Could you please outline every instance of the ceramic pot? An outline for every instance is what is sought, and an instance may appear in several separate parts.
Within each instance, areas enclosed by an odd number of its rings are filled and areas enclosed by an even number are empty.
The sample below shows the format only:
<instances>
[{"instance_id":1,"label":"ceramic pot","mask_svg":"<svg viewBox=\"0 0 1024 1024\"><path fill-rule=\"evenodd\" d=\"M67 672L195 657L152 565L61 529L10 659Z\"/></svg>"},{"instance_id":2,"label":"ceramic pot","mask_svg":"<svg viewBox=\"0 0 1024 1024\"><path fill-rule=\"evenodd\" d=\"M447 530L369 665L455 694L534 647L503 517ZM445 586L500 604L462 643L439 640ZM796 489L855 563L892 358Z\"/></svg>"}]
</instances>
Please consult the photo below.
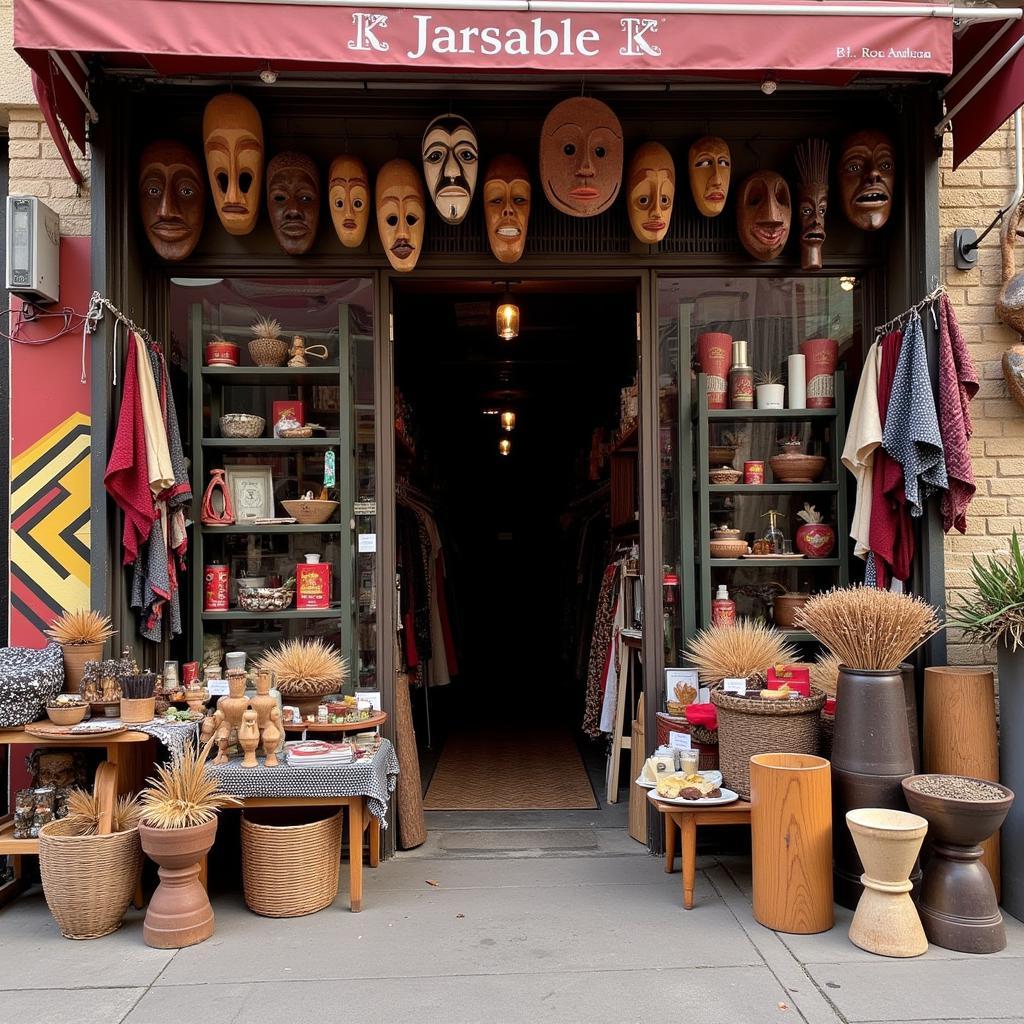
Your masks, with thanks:
<instances>
[{"instance_id":1,"label":"ceramic pot","mask_svg":"<svg viewBox=\"0 0 1024 1024\"><path fill-rule=\"evenodd\" d=\"M776 481L783 483L806 483L815 482L821 475L825 468L827 461L825 457L801 453L797 451L784 451L783 453L769 458L769 464Z\"/></svg>"},{"instance_id":2,"label":"ceramic pot","mask_svg":"<svg viewBox=\"0 0 1024 1024\"><path fill-rule=\"evenodd\" d=\"M103 642L91 644L61 645L61 649L64 665L64 692L78 694L80 689L86 662L102 660Z\"/></svg>"},{"instance_id":3,"label":"ceramic pot","mask_svg":"<svg viewBox=\"0 0 1024 1024\"><path fill-rule=\"evenodd\" d=\"M1013 652L1003 643L997 649L998 661L1000 744L999 743L1000 781L1015 792L1024 792L1024 647ZM1024 920L1024 856L1020 855L1024 847L1024 806L1015 804L1010 809L1001 831L1002 905L1014 917Z\"/></svg>"},{"instance_id":4,"label":"ceramic pot","mask_svg":"<svg viewBox=\"0 0 1024 1024\"><path fill-rule=\"evenodd\" d=\"M732 336L723 332L705 332L697 336L696 343L699 363L702 371L707 377L708 399L708 407L712 409L723 409L727 407L728 399L728 376L731 366Z\"/></svg>"},{"instance_id":5,"label":"ceramic pot","mask_svg":"<svg viewBox=\"0 0 1024 1024\"><path fill-rule=\"evenodd\" d=\"M838 354L838 344L834 339L819 338L803 341L800 346L801 352L805 357L806 373L806 408L831 408L834 404L834 373L836 369Z\"/></svg>"},{"instance_id":6,"label":"ceramic pot","mask_svg":"<svg viewBox=\"0 0 1024 1024\"><path fill-rule=\"evenodd\" d=\"M795 615L810 599L810 594L802 593L788 593L775 596L773 603L773 617L776 627L783 629L789 629L796 628Z\"/></svg>"},{"instance_id":7,"label":"ceramic pot","mask_svg":"<svg viewBox=\"0 0 1024 1024\"><path fill-rule=\"evenodd\" d=\"M864 808L850 811L846 816L846 823L864 867L863 890L848 935L854 944L872 953L894 957L915 957L927 951L928 941L910 894L912 887L909 878L928 827L927 821L920 816L902 811L880 808Z\"/></svg>"},{"instance_id":8,"label":"ceramic pot","mask_svg":"<svg viewBox=\"0 0 1024 1024\"><path fill-rule=\"evenodd\" d=\"M238 366L240 349L237 344L221 339L208 341L205 346L205 358L208 366Z\"/></svg>"},{"instance_id":9,"label":"ceramic pot","mask_svg":"<svg viewBox=\"0 0 1024 1024\"><path fill-rule=\"evenodd\" d=\"M926 775L903 780L904 795L911 810L928 820L931 851L922 882L919 911L928 940L944 948L971 953L992 953L1006 948L1006 934L992 879L982 862L982 843L1000 828L1014 800L1013 792L997 783L986 783L1004 792L1004 798L995 800L965 800L920 793L914 787L915 780L931 778Z\"/></svg>"},{"instance_id":10,"label":"ceramic pot","mask_svg":"<svg viewBox=\"0 0 1024 1024\"><path fill-rule=\"evenodd\" d=\"M157 948L178 948L200 943L214 933L214 913L205 889L199 880L200 862L213 845L217 829L217 818L202 825L177 829L155 828L142 823L138 826L143 851L157 864L160 882L149 903L144 924L144 940L147 945Z\"/></svg>"},{"instance_id":11,"label":"ceramic pot","mask_svg":"<svg viewBox=\"0 0 1024 1024\"><path fill-rule=\"evenodd\" d=\"M756 386L756 404L758 409L785 409L785 386L781 384L761 384Z\"/></svg>"},{"instance_id":12,"label":"ceramic pot","mask_svg":"<svg viewBox=\"0 0 1024 1024\"><path fill-rule=\"evenodd\" d=\"M810 558L828 558L834 549L836 540L835 532L832 526L822 523L804 523L797 530L795 536L795 545L798 551Z\"/></svg>"},{"instance_id":13,"label":"ceramic pot","mask_svg":"<svg viewBox=\"0 0 1024 1024\"><path fill-rule=\"evenodd\" d=\"M904 662L900 667L904 690L904 698L914 771L917 774L921 769L921 748L918 721L915 673L914 666L908 662Z\"/></svg>"}]
</instances>

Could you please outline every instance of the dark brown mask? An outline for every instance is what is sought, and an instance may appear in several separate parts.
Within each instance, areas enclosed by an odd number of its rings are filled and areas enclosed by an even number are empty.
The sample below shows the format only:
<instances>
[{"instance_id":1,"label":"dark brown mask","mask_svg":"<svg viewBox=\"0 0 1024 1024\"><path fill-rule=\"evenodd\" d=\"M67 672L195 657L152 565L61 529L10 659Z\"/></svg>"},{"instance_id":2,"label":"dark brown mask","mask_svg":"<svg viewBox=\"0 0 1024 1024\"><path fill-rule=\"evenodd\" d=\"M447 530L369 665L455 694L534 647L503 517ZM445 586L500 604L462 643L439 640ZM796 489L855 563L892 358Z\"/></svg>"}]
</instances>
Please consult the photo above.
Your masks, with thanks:
<instances>
[{"instance_id":1,"label":"dark brown mask","mask_svg":"<svg viewBox=\"0 0 1024 1024\"><path fill-rule=\"evenodd\" d=\"M825 227L828 201L829 157L829 147L823 140L809 139L798 147L795 156L799 177L797 210L800 228L801 267L805 270L819 270L823 264L823 247L826 237Z\"/></svg>"},{"instance_id":2,"label":"dark brown mask","mask_svg":"<svg viewBox=\"0 0 1024 1024\"><path fill-rule=\"evenodd\" d=\"M876 130L862 130L848 137L843 144L838 169L841 198L845 215L854 226L867 231L879 230L885 225L891 213L895 181L894 147L888 136Z\"/></svg>"},{"instance_id":3,"label":"dark brown mask","mask_svg":"<svg viewBox=\"0 0 1024 1024\"><path fill-rule=\"evenodd\" d=\"M146 147L140 158L139 187L140 213L147 238L158 255L169 261L178 261L187 258L195 248L202 233L205 209L205 191L202 172L198 159L186 146L174 140L159 140Z\"/></svg>"},{"instance_id":4,"label":"dark brown mask","mask_svg":"<svg viewBox=\"0 0 1024 1024\"><path fill-rule=\"evenodd\" d=\"M297 152L285 152L275 156L267 166L267 205L273 231L282 250L289 255L302 255L312 247L316 237L320 208L320 183L316 166L310 158Z\"/></svg>"}]
</instances>

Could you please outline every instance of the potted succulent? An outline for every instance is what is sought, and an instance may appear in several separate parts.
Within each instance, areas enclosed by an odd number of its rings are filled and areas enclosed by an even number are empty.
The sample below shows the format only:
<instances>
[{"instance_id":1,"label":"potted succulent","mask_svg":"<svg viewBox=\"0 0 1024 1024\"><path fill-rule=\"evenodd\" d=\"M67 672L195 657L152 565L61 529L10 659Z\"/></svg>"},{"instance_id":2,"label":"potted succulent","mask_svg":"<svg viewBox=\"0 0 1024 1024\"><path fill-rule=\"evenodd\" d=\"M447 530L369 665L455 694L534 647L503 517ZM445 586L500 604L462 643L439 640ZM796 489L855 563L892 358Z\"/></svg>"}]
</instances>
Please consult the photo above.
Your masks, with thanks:
<instances>
[{"instance_id":1,"label":"potted succulent","mask_svg":"<svg viewBox=\"0 0 1024 1024\"><path fill-rule=\"evenodd\" d=\"M953 624L962 628L968 641L996 649L998 664L1000 745L1000 781L1017 793L1024 792L1024 628L1024 554L1019 536L1014 530L1008 556L989 556L983 565L975 556L971 570L974 587L954 610ZM1024 804L1015 804L1010 810L1000 834L1004 854L1002 865L1002 897L1004 907L1016 917L1024 917L1024 863L1018 854L1024 845Z\"/></svg>"},{"instance_id":2,"label":"potted succulent","mask_svg":"<svg viewBox=\"0 0 1024 1024\"><path fill-rule=\"evenodd\" d=\"M105 642L115 633L109 616L89 609L80 609L75 611L66 611L56 618L45 632L61 649L64 662L65 692L79 693L86 662L100 660Z\"/></svg>"},{"instance_id":3,"label":"potted succulent","mask_svg":"<svg viewBox=\"0 0 1024 1024\"><path fill-rule=\"evenodd\" d=\"M256 671L272 671L279 692L287 703L297 706L303 716L315 713L322 697L339 692L348 678L348 664L335 647L319 639L313 640L294 639L282 643L275 649L266 653L256 664Z\"/></svg>"},{"instance_id":4,"label":"potted succulent","mask_svg":"<svg viewBox=\"0 0 1024 1024\"><path fill-rule=\"evenodd\" d=\"M141 795L142 808L139 831L143 851L157 864L160 881L147 910L144 926L144 941L157 948L178 948L202 942L214 933L214 914L206 891L199 880L201 861L213 845L218 823L217 810L237 803L235 798L219 792L219 780L206 773L206 762L212 743L208 742L202 747L195 743L187 745L179 758L170 765L158 765L156 777L147 780L148 785Z\"/></svg>"},{"instance_id":5,"label":"potted succulent","mask_svg":"<svg viewBox=\"0 0 1024 1024\"><path fill-rule=\"evenodd\" d=\"M778 375L772 371L767 371L758 374L755 378L756 401L758 409L783 409L785 405L785 385L781 383Z\"/></svg>"}]
</instances>

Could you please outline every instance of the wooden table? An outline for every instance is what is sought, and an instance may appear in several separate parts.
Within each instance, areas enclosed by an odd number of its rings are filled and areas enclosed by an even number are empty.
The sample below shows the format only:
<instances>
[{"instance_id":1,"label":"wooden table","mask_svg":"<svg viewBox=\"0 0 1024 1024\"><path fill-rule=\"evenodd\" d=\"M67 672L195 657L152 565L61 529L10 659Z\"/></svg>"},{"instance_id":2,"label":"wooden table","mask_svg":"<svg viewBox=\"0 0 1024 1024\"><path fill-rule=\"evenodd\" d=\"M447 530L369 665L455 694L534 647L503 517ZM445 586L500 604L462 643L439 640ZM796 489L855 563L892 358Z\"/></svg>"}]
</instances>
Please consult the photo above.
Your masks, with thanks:
<instances>
[{"instance_id":1,"label":"wooden table","mask_svg":"<svg viewBox=\"0 0 1024 1024\"><path fill-rule=\"evenodd\" d=\"M0 745L24 745L34 747L51 747L85 749L94 748L105 749L107 761L115 765L117 772L117 793L133 792L141 787L145 771L142 758L143 748L138 745L147 743L152 737L144 733L130 730L109 736L81 736L71 735L49 738L31 736L20 727L13 729L0 729ZM22 857L39 855L39 839L14 839L13 813L0 818L0 856L10 856L14 875L14 881L0 889L0 907L4 906L25 888L22 878Z\"/></svg>"},{"instance_id":2,"label":"wooden table","mask_svg":"<svg viewBox=\"0 0 1024 1024\"><path fill-rule=\"evenodd\" d=\"M696 868L696 850L697 828L701 825L742 825L750 823L750 805L749 801L738 800L730 804L688 807L661 801L651 795L650 801L658 812L663 815L665 826L665 871L670 874L674 869L676 829L681 835L680 853L682 873L683 903L685 909L693 909Z\"/></svg>"}]
</instances>

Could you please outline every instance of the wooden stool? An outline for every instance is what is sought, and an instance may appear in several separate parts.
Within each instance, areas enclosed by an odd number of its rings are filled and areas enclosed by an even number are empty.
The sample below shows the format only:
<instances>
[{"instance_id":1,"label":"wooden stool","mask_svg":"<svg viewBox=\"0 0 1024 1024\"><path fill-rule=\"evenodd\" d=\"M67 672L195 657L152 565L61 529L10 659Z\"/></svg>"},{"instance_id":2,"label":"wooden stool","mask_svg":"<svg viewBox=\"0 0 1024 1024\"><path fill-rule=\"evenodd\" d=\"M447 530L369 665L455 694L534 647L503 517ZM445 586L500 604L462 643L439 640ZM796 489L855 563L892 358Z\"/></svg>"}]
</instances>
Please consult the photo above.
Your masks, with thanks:
<instances>
[{"instance_id":1,"label":"wooden stool","mask_svg":"<svg viewBox=\"0 0 1024 1024\"><path fill-rule=\"evenodd\" d=\"M675 849L675 833L678 828L681 838L680 854L682 871L683 904L685 909L692 909L696 869L696 849L697 827L701 825L742 825L750 823L751 807L749 802L739 800L732 803L715 806L697 806L692 808L663 802L657 799L655 792L651 791L649 798L656 810L664 816L665 830L665 871L670 874L674 869Z\"/></svg>"}]
</instances>

